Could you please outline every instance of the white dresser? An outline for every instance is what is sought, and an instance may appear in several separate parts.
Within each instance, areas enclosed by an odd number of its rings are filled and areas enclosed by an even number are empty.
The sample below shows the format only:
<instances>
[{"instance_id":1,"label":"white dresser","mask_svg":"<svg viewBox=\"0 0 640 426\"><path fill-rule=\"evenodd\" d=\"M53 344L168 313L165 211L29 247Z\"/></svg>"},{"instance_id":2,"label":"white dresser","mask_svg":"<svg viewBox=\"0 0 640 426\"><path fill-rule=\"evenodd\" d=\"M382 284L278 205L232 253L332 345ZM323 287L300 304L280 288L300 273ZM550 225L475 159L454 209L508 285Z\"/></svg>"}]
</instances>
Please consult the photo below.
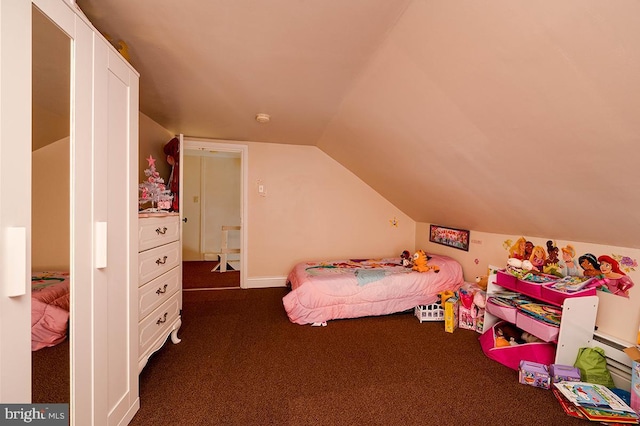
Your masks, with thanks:
<instances>
[{"instance_id":1,"label":"white dresser","mask_svg":"<svg viewBox=\"0 0 640 426\"><path fill-rule=\"evenodd\" d=\"M138 238L139 242L138 271L139 279L138 304L139 314L139 373L144 368L152 354L162 347L169 335L174 344L181 342L177 335L181 322L182 296L182 278L180 232L180 219L178 214L170 213L158 214L139 214Z\"/></svg>"}]
</instances>

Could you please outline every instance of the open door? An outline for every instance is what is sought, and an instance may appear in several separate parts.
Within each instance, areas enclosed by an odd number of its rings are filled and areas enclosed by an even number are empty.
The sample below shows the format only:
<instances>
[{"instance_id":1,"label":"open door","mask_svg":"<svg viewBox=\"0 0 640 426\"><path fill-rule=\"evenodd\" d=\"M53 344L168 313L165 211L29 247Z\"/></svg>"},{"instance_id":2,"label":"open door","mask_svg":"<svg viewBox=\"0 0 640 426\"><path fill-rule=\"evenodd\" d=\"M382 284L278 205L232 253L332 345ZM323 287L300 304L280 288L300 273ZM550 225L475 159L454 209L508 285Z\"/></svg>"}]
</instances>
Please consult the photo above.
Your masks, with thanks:
<instances>
[{"instance_id":1,"label":"open door","mask_svg":"<svg viewBox=\"0 0 640 426\"><path fill-rule=\"evenodd\" d=\"M184 167L182 167L184 163L184 138L183 134L179 134L179 141L180 142L179 149L179 163L180 167L178 168L179 172L178 174L179 178L178 193L178 201L180 220L181 218L181 224L185 224L188 219L184 218L183 199L184 190L183 192L184 178ZM180 253L182 253L182 226L179 228L181 229L180 242L181 242Z\"/></svg>"}]
</instances>

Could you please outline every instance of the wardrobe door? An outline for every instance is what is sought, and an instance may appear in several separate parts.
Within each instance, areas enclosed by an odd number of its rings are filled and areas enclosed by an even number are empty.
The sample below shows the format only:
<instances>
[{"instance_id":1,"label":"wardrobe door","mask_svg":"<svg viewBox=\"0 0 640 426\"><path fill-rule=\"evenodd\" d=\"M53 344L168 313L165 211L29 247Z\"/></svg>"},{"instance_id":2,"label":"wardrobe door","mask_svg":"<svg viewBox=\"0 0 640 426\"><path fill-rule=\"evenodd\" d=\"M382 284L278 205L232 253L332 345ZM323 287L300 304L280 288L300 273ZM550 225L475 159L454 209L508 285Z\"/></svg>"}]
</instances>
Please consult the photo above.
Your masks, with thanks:
<instances>
[{"instance_id":1,"label":"wardrobe door","mask_svg":"<svg viewBox=\"0 0 640 426\"><path fill-rule=\"evenodd\" d=\"M28 272L30 264L27 254L30 249L29 237L30 233L31 203L30 183L31 179L31 58L31 2L1 0L0 5L0 62L3 68L0 77L0 300L0 403L22 403L31 402L30 294Z\"/></svg>"},{"instance_id":2,"label":"wardrobe door","mask_svg":"<svg viewBox=\"0 0 640 426\"><path fill-rule=\"evenodd\" d=\"M94 195L96 252L103 250L106 256L96 258L94 311L95 321L96 399L96 413L106 412L109 425L128 423L139 407L138 393L137 342L138 333L137 288L137 215L138 141L138 75L104 39L95 38L95 108L96 112L94 158L95 180Z\"/></svg>"}]
</instances>

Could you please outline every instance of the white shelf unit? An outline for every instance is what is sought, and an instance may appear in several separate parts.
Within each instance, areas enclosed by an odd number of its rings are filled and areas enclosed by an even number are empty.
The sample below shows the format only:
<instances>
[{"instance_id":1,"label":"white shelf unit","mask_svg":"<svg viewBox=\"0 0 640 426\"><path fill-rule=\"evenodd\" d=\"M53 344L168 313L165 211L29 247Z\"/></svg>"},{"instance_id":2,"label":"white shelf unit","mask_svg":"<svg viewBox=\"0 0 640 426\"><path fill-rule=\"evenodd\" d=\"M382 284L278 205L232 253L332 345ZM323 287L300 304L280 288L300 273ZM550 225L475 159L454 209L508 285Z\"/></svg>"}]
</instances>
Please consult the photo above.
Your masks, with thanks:
<instances>
[{"instance_id":1,"label":"white shelf unit","mask_svg":"<svg viewBox=\"0 0 640 426\"><path fill-rule=\"evenodd\" d=\"M562 305L562 316L557 343L555 363L567 365L573 365L576 359L579 348L591 346L594 333L599 299L595 296L566 298ZM492 273L488 278L487 298L499 291L518 291L512 288L502 287L496 283L497 275ZM483 332L487 331L496 323L502 319L490 313L485 311L484 325ZM550 303L525 292L520 293L543 302Z\"/></svg>"}]
</instances>

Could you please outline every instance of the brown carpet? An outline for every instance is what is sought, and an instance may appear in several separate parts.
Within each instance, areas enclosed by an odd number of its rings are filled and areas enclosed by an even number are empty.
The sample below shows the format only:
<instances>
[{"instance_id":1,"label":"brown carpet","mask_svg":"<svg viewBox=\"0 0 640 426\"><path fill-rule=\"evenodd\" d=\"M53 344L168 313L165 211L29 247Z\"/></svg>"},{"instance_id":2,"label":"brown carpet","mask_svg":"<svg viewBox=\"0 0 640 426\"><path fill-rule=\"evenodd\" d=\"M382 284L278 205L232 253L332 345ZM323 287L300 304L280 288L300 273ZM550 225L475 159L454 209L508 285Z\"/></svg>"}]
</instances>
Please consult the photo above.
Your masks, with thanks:
<instances>
[{"instance_id":1,"label":"brown carpet","mask_svg":"<svg viewBox=\"0 0 640 426\"><path fill-rule=\"evenodd\" d=\"M152 357L140 376L140 409L131 424L135 426L158 425L511 425L583 425L587 422L568 417L562 410L550 391L518 384L517 372L488 359L480 349L477 332L459 329L452 333L446 333L441 322L421 323L410 313L368 318L330 321L327 327L300 326L288 322L281 300L287 290L283 288L184 292L183 325L178 335L183 341L176 345L169 342Z\"/></svg>"},{"instance_id":2,"label":"brown carpet","mask_svg":"<svg viewBox=\"0 0 640 426\"><path fill-rule=\"evenodd\" d=\"M41 349L32 353L32 403L69 403L70 399L70 369L69 346L69 340L68 339L55 346Z\"/></svg>"},{"instance_id":3,"label":"brown carpet","mask_svg":"<svg viewBox=\"0 0 640 426\"><path fill-rule=\"evenodd\" d=\"M218 270L211 272L212 269L217 266L219 262L215 261L186 261L182 263L183 269L183 289L208 289L231 288L236 288L240 287L240 271L236 271L229 265L227 265L227 272L222 273Z\"/></svg>"}]
</instances>

